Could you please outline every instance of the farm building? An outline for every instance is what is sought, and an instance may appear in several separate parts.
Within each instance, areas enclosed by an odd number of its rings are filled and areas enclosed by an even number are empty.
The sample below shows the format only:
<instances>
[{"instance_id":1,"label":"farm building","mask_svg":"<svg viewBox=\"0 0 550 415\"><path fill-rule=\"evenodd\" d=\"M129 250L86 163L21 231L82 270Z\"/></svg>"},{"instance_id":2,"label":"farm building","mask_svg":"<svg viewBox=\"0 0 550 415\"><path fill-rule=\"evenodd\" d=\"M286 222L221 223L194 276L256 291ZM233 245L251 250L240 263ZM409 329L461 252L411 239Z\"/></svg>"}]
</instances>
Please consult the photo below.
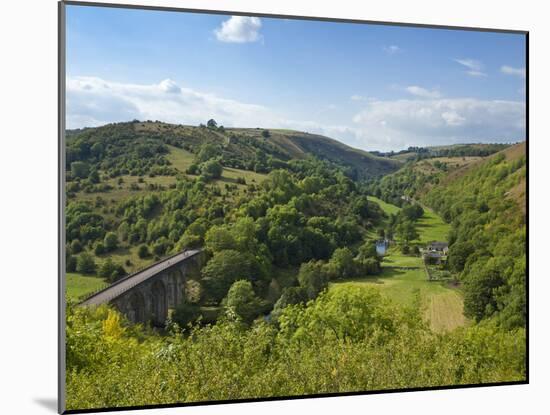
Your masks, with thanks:
<instances>
[{"instance_id":1,"label":"farm building","mask_svg":"<svg viewBox=\"0 0 550 415\"><path fill-rule=\"evenodd\" d=\"M448 244L447 242L435 241L431 241L427 246L426 250L430 252L438 252L444 255L448 255Z\"/></svg>"}]
</instances>

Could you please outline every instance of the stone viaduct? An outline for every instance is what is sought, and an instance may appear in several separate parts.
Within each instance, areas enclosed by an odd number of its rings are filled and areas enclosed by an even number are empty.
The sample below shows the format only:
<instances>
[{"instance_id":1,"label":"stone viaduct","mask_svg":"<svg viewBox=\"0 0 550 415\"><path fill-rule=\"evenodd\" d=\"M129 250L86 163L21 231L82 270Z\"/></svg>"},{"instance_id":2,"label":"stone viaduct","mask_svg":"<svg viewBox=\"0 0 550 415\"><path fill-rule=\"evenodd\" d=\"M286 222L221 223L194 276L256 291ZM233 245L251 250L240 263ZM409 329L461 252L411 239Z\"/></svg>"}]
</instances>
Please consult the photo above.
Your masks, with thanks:
<instances>
[{"instance_id":1,"label":"stone viaduct","mask_svg":"<svg viewBox=\"0 0 550 415\"><path fill-rule=\"evenodd\" d=\"M163 326L168 316L168 309L176 306L186 300L186 281L191 278L197 280L204 256L201 250L187 250L164 259L126 277L95 293L79 304L83 306L91 306L105 304L112 304L131 321L135 323L145 323L150 322L156 326Z\"/></svg>"}]
</instances>

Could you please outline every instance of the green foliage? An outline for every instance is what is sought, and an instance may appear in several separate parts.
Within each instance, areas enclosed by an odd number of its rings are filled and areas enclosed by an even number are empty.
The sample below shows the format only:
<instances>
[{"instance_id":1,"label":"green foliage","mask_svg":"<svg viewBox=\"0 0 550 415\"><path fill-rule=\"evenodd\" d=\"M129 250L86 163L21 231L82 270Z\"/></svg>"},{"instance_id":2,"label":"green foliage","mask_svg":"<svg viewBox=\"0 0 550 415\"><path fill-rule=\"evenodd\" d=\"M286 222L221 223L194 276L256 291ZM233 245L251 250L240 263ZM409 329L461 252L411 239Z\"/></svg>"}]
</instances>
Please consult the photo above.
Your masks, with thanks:
<instances>
[{"instance_id":1,"label":"green foliage","mask_svg":"<svg viewBox=\"0 0 550 415\"><path fill-rule=\"evenodd\" d=\"M325 264L321 261L311 261L301 265L298 276L298 281L301 287L304 289L308 299L315 299L323 290L327 288L329 279L329 273Z\"/></svg>"},{"instance_id":2,"label":"green foliage","mask_svg":"<svg viewBox=\"0 0 550 415\"><path fill-rule=\"evenodd\" d=\"M525 158L519 151L515 157L508 158L503 154L498 154L446 186L434 188L424 199L452 224L449 265L452 270L460 273L460 279L464 285L464 310L466 315L478 321L487 318L494 318L501 324L508 328L524 326L526 317L525 266L526 251L525 218L520 209L525 202L520 199L516 202L507 196L509 191L524 180L526 172Z\"/></svg>"},{"instance_id":3,"label":"green foliage","mask_svg":"<svg viewBox=\"0 0 550 415\"><path fill-rule=\"evenodd\" d=\"M396 236L400 238L406 245L411 241L418 239L419 235L415 228L415 224L411 221L405 221L398 224L396 228Z\"/></svg>"},{"instance_id":4,"label":"green foliage","mask_svg":"<svg viewBox=\"0 0 550 415\"><path fill-rule=\"evenodd\" d=\"M195 323L200 316L200 309L198 305L186 302L183 302L177 306L172 316L172 320L178 324L181 328L185 328L194 323Z\"/></svg>"},{"instance_id":5,"label":"green foliage","mask_svg":"<svg viewBox=\"0 0 550 415\"><path fill-rule=\"evenodd\" d=\"M233 283L223 301L224 306L226 311L226 315L230 318L236 318L244 323L249 324L259 315L262 310L260 299L256 295L250 282L251 281L239 280Z\"/></svg>"},{"instance_id":6,"label":"green foliage","mask_svg":"<svg viewBox=\"0 0 550 415\"><path fill-rule=\"evenodd\" d=\"M223 168L219 161L212 159L210 159L199 166L200 171L203 176L210 180L217 179L221 178Z\"/></svg>"},{"instance_id":7,"label":"green foliage","mask_svg":"<svg viewBox=\"0 0 550 415\"><path fill-rule=\"evenodd\" d=\"M107 258L98 268L98 275L106 279L107 281L112 282L116 281L119 278L125 275L125 269L120 265L115 263L111 258Z\"/></svg>"},{"instance_id":8,"label":"green foliage","mask_svg":"<svg viewBox=\"0 0 550 415\"><path fill-rule=\"evenodd\" d=\"M138 256L141 258L147 258L150 254L148 246L144 244L143 244L139 246L138 251Z\"/></svg>"},{"instance_id":9,"label":"green foliage","mask_svg":"<svg viewBox=\"0 0 550 415\"><path fill-rule=\"evenodd\" d=\"M106 251L109 252L115 250L118 246L118 238L116 233L112 232L109 232L105 235L103 243Z\"/></svg>"},{"instance_id":10,"label":"green foliage","mask_svg":"<svg viewBox=\"0 0 550 415\"><path fill-rule=\"evenodd\" d=\"M92 255L86 252L82 252L77 258L76 265L76 271L83 274L94 274L96 270L96 264L94 259Z\"/></svg>"},{"instance_id":11,"label":"green foliage","mask_svg":"<svg viewBox=\"0 0 550 415\"><path fill-rule=\"evenodd\" d=\"M89 165L87 163L80 161L75 161L71 163L71 172L73 177L76 178L82 179L87 177L89 173L90 169Z\"/></svg>"},{"instance_id":12,"label":"green foliage","mask_svg":"<svg viewBox=\"0 0 550 415\"><path fill-rule=\"evenodd\" d=\"M346 279L355 277L358 273L358 269L352 253L350 249L346 247L342 248L339 248L335 250L331 258L329 263L330 271L332 278L337 279Z\"/></svg>"},{"instance_id":13,"label":"green foliage","mask_svg":"<svg viewBox=\"0 0 550 415\"><path fill-rule=\"evenodd\" d=\"M104 309L68 309L67 314L67 405L70 410L103 407L301 395L387 389L501 382L525 379L525 329L504 331L492 324L477 325L441 335L431 332L422 321L419 310L392 307L374 290L346 288L323 294L308 305L289 306L282 311L278 326L262 323L250 327L229 321L191 330L188 336L147 334L131 327L115 312Z\"/></svg>"},{"instance_id":14,"label":"green foliage","mask_svg":"<svg viewBox=\"0 0 550 415\"><path fill-rule=\"evenodd\" d=\"M214 253L214 255L202 270L203 284L205 286L207 294L215 301L219 301L224 297L232 284L238 280L245 280L253 282L261 280L265 278L265 273L255 256L250 253L233 250L223 250Z\"/></svg>"}]
</instances>

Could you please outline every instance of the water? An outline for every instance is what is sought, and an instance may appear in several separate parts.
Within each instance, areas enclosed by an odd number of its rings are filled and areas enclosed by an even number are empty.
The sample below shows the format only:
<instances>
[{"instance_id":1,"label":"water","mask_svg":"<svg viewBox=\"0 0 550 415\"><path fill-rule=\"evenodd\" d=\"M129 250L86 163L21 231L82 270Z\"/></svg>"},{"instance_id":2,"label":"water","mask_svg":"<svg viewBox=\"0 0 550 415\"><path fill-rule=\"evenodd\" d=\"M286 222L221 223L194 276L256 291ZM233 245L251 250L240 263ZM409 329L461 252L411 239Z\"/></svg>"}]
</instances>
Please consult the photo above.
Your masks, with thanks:
<instances>
[{"instance_id":1,"label":"water","mask_svg":"<svg viewBox=\"0 0 550 415\"><path fill-rule=\"evenodd\" d=\"M376 244L376 251L379 256L382 256L386 254L387 249L387 245L386 241L377 241Z\"/></svg>"}]
</instances>

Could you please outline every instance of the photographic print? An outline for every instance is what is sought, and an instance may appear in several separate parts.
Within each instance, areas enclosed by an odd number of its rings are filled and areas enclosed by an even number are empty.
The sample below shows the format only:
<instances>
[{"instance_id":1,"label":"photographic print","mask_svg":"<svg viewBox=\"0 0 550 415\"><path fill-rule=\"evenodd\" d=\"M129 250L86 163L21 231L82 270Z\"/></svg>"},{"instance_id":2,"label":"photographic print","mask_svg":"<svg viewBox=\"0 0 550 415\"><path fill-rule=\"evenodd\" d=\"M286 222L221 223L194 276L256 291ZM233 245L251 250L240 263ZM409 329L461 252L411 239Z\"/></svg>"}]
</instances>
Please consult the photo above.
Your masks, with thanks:
<instances>
[{"instance_id":1,"label":"photographic print","mask_svg":"<svg viewBox=\"0 0 550 415\"><path fill-rule=\"evenodd\" d=\"M60 33L61 327L60 410L69 412L400 391L527 383L527 32L442 27L185 10L89 5L67 2L60 5Z\"/></svg>"}]
</instances>

